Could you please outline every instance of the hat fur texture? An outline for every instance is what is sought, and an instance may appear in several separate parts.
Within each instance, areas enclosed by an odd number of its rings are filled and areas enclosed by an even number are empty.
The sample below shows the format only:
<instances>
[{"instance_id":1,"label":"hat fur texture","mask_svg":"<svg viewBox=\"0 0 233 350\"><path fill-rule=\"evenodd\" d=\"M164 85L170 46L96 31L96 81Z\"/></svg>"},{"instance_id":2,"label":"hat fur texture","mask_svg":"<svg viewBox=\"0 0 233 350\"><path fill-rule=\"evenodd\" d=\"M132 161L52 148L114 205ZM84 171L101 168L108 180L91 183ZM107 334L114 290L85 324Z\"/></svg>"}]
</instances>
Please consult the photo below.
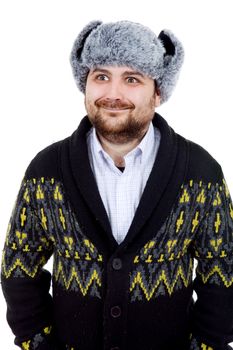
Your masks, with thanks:
<instances>
[{"instance_id":1,"label":"hat fur texture","mask_svg":"<svg viewBox=\"0 0 233 350\"><path fill-rule=\"evenodd\" d=\"M86 81L89 70L98 66L128 66L138 71L155 80L160 93L160 104L164 103L169 99L176 84L184 58L184 50L182 44L170 30L163 30L158 37L148 28L141 24L128 21L120 21L113 23L103 23L100 21L91 21L83 29L75 40L70 57L70 61L74 77L78 87L85 94Z\"/></svg>"}]
</instances>

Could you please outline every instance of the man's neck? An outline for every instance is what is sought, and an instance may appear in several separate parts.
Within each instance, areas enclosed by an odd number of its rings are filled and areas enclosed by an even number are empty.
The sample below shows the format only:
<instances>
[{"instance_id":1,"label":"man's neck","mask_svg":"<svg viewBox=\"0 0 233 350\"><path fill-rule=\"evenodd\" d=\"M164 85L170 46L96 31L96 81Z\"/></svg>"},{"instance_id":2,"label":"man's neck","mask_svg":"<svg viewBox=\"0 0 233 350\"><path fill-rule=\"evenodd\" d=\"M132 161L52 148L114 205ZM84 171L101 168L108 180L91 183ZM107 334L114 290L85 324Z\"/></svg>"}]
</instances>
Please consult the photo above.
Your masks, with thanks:
<instances>
[{"instance_id":1,"label":"man's neck","mask_svg":"<svg viewBox=\"0 0 233 350\"><path fill-rule=\"evenodd\" d=\"M102 146L105 152L109 154L109 155L113 160L116 166L120 167L124 167L125 165L124 156L130 152L132 150L139 144L146 133L148 129L144 132L144 133L142 137L139 139L135 139L126 143L118 144L120 143L115 143L111 142L98 133L97 134L97 135Z\"/></svg>"}]
</instances>

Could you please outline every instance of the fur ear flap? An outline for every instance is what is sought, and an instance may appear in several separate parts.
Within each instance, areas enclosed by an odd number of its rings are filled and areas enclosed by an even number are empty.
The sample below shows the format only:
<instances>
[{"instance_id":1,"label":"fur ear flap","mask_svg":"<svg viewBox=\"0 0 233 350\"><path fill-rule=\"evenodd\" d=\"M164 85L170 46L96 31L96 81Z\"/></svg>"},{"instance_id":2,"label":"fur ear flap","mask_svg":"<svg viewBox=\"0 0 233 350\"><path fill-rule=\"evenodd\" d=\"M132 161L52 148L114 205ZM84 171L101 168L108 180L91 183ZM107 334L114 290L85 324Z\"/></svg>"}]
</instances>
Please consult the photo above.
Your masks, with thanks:
<instances>
[{"instance_id":1,"label":"fur ear flap","mask_svg":"<svg viewBox=\"0 0 233 350\"><path fill-rule=\"evenodd\" d=\"M180 70L184 60L184 50L182 44L170 30L164 30L159 34L158 38L162 44L165 50L164 57L164 72L161 83L160 90L163 97L164 97L162 102L167 101L170 96L175 86L179 76Z\"/></svg>"},{"instance_id":2,"label":"fur ear flap","mask_svg":"<svg viewBox=\"0 0 233 350\"><path fill-rule=\"evenodd\" d=\"M166 52L165 51L165 55L169 55L174 56L175 52L175 47L171 39L165 32L166 31L161 31L158 37L158 38L162 43L164 47Z\"/></svg>"},{"instance_id":3,"label":"fur ear flap","mask_svg":"<svg viewBox=\"0 0 233 350\"><path fill-rule=\"evenodd\" d=\"M92 31L100 25L102 24L102 22L97 20L96 21L92 21L87 24L80 33L76 39L74 43L70 59L72 64L75 61L80 59L81 53L84 46L85 41Z\"/></svg>"},{"instance_id":4,"label":"fur ear flap","mask_svg":"<svg viewBox=\"0 0 233 350\"><path fill-rule=\"evenodd\" d=\"M95 20L97 21L92 21L87 24L80 33L76 39L73 45L73 47L70 56L70 61L74 77L77 85L79 89L83 92L85 91L85 82L88 71L88 68L82 65L81 55L86 40L92 31L96 29L98 26L102 24L102 21L101 21Z\"/></svg>"}]
</instances>

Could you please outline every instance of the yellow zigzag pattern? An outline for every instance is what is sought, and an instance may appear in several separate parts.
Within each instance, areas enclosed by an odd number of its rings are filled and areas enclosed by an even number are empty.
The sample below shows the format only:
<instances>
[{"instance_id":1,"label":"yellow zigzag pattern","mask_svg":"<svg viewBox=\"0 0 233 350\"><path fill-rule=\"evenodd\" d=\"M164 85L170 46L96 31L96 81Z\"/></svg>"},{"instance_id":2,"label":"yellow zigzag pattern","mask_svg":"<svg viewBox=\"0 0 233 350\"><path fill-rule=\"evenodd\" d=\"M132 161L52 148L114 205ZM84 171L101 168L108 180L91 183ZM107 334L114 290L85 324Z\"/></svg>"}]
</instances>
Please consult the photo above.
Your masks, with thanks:
<instances>
[{"instance_id":1,"label":"yellow zigzag pattern","mask_svg":"<svg viewBox=\"0 0 233 350\"><path fill-rule=\"evenodd\" d=\"M90 279L86 287L83 287L80 279L77 272L73 266L72 268L72 272L70 277L68 281L67 281L61 262L59 262L57 270L55 274L55 278L58 282L59 276L60 274L62 278L62 279L67 290L68 290L73 280L77 280L76 281L84 297L87 294L88 290L92 284L95 279L97 283L101 288L101 278L98 273L96 269L94 269Z\"/></svg>"},{"instance_id":2,"label":"yellow zigzag pattern","mask_svg":"<svg viewBox=\"0 0 233 350\"><path fill-rule=\"evenodd\" d=\"M187 278L186 278L182 268L181 266L178 267L175 279L173 280L172 284L169 284L166 274L165 270L162 270L158 278L150 292L148 292L143 282L142 276L141 272L138 272L134 279L130 288L130 292L132 292L136 285L137 284L139 284L145 295L147 300L149 301L152 297L155 291L159 287L160 283L164 283L170 296L173 293L174 289L179 277L183 280L185 287L187 287L189 283L190 277L192 274L193 263L191 259L190 261L189 269L188 273Z\"/></svg>"},{"instance_id":3,"label":"yellow zigzag pattern","mask_svg":"<svg viewBox=\"0 0 233 350\"><path fill-rule=\"evenodd\" d=\"M38 263L34 268L33 271L30 272L27 268L18 257L14 263L8 270L6 269L5 256L5 252L3 252L3 265L2 263L3 269L4 277L9 278L14 270L18 267L20 267L22 271L23 271L30 277L34 278L38 271L39 267L45 265L47 261L45 257L41 257L40 261Z\"/></svg>"},{"instance_id":4,"label":"yellow zigzag pattern","mask_svg":"<svg viewBox=\"0 0 233 350\"><path fill-rule=\"evenodd\" d=\"M213 348L203 343L201 345L201 349L204 350L213 350Z\"/></svg>"},{"instance_id":5,"label":"yellow zigzag pattern","mask_svg":"<svg viewBox=\"0 0 233 350\"><path fill-rule=\"evenodd\" d=\"M228 288L233 284L233 277L229 280L227 280L227 279L219 266L215 265L213 268L206 276L197 270L197 272L201 275L203 282L203 283L207 283L208 279L215 273L217 273L221 278L225 286Z\"/></svg>"}]
</instances>

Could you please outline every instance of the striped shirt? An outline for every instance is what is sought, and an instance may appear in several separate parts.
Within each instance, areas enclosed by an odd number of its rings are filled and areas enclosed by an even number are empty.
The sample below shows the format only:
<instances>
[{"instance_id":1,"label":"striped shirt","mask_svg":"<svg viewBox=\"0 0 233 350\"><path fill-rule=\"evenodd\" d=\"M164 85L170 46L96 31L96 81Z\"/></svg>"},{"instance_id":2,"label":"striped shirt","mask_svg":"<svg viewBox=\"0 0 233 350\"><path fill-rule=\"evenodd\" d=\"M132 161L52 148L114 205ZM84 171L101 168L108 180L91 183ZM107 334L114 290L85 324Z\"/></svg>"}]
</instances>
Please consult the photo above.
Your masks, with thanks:
<instances>
[{"instance_id":1,"label":"striped shirt","mask_svg":"<svg viewBox=\"0 0 233 350\"><path fill-rule=\"evenodd\" d=\"M87 136L88 153L91 167L98 187L99 192L109 219L113 235L118 244L123 241L128 231L134 216L147 181L155 160L159 147L161 136L159 131L151 122L148 131L139 144L124 157L125 164L125 168L123 172L115 165L113 160L108 153L105 152L101 145L97 136L95 128L92 127Z\"/></svg>"}]
</instances>

